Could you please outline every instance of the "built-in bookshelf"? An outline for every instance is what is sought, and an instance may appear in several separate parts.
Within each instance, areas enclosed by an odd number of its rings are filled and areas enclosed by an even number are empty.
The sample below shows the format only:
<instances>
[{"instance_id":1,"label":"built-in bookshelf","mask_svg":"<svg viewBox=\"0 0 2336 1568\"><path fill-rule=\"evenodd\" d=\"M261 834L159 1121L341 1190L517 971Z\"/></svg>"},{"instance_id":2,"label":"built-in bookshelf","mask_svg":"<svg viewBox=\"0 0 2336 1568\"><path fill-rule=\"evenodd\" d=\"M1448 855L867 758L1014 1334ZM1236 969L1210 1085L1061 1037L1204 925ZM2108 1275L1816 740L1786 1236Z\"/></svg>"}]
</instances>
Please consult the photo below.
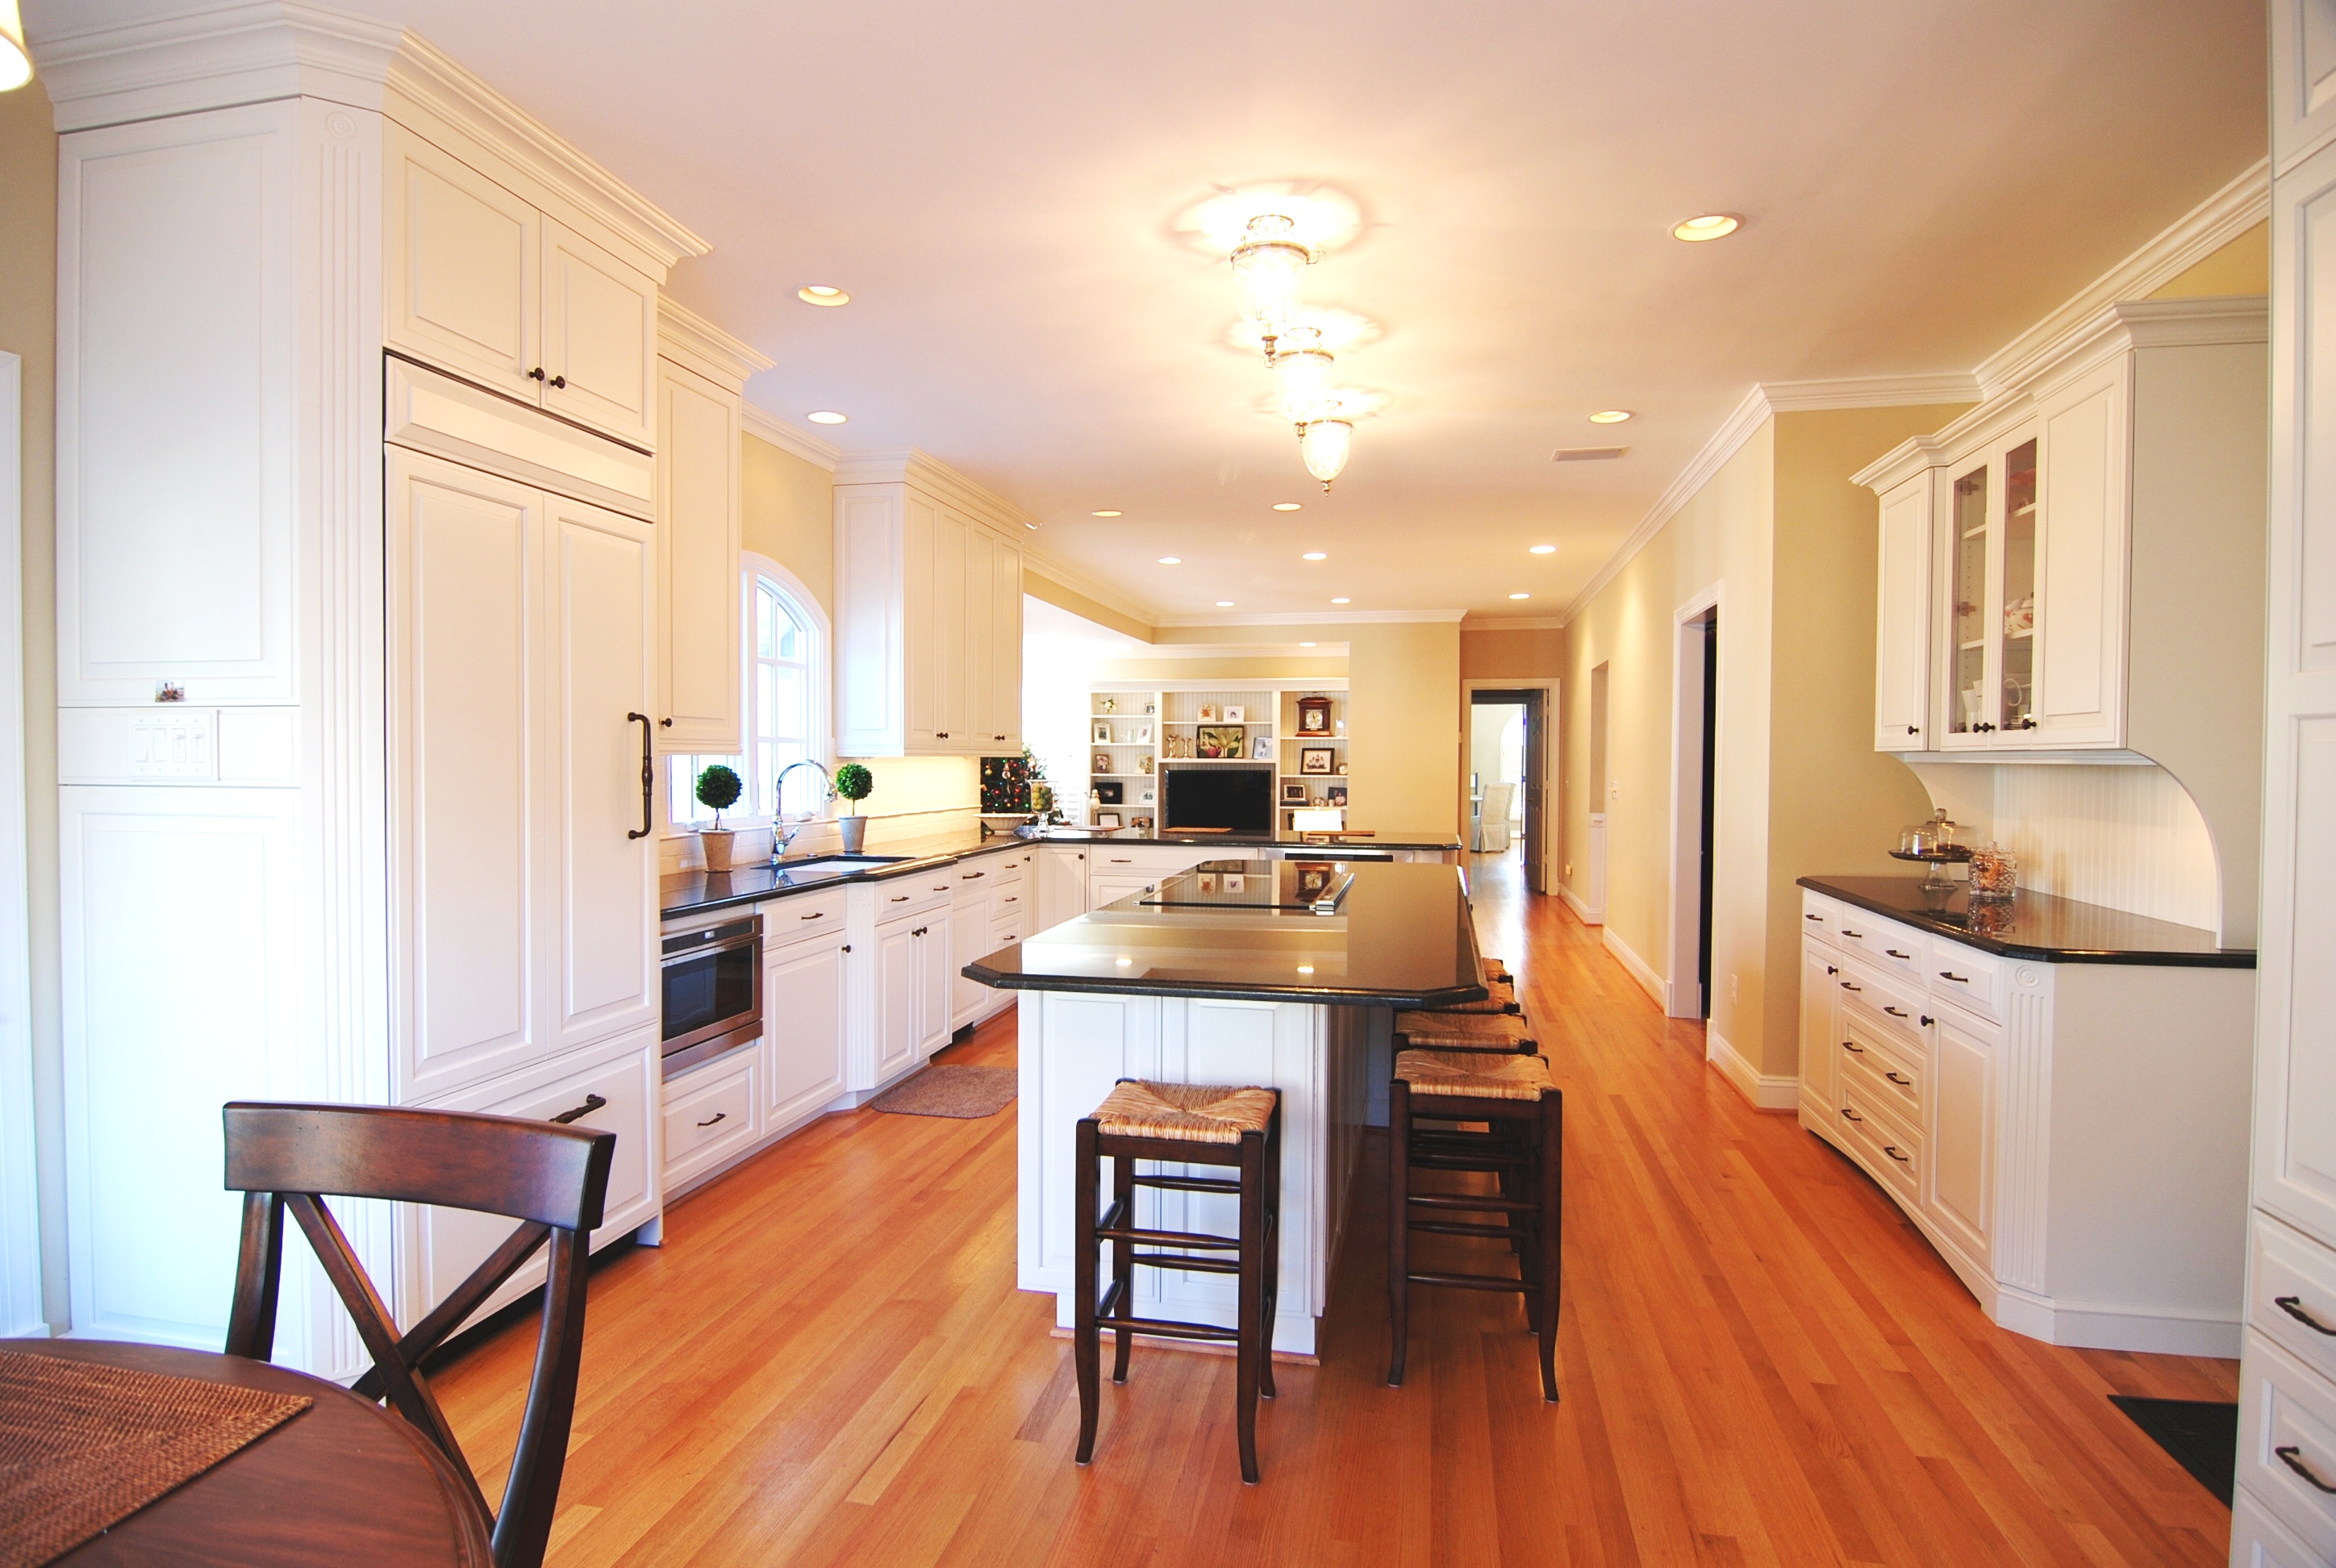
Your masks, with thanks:
<instances>
[{"instance_id":1,"label":"built-in bookshelf","mask_svg":"<svg viewBox=\"0 0 2336 1568\"><path fill-rule=\"evenodd\" d=\"M1123 826L1157 821L1158 774L1163 765L1202 766L1266 762L1274 765L1282 827L1291 828L1290 813L1299 806L1347 806L1347 694L1343 681L1299 686L1173 687L1103 685L1090 690L1086 785L1065 804L1116 815ZM1306 712L1300 699L1319 699L1320 728L1300 731ZM1122 797L1088 806L1089 791Z\"/></svg>"}]
</instances>

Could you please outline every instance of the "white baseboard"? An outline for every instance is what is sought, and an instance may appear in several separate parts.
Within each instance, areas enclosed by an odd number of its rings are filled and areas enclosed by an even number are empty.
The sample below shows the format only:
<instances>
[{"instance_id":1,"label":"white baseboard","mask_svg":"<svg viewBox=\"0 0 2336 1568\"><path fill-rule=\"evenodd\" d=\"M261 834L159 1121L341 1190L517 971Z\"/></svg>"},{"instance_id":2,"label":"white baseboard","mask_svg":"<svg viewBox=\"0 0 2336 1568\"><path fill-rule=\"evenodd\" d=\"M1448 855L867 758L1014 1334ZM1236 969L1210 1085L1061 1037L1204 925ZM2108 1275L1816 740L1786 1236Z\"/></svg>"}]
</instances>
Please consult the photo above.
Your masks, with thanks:
<instances>
[{"instance_id":1,"label":"white baseboard","mask_svg":"<svg viewBox=\"0 0 2336 1568\"><path fill-rule=\"evenodd\" d=\"M2055 1345L2233 1359L2240 1356L2243 1325L2239 1318L2175 1313L2156 1309L2060 1300L1999 1284L1989 1314L1999 1326Z\"/></svg>"},{"instance_id":2,"label":"white baseboard","mask_svg":"<svg viewBox=\"0 0 2336 1568\"><path fill-rule=\"evenodd\" d=\"M1562 882L1557 885L1556 891L1578 919L1587 925L1598 925L1602 923L1603 914L1602 910L1594 910L1568 885Z\"/></svg>"},{"instance_id":3,"label":"white baseboard","mask_svg":"<svg viewBox=\"0 0 2336 1568\"><path fill-rule=\"evenodd\" d=\"M1607 951L1612 954L1660 1008L1667 1008L1666 987L1659 976L1617 936L1611 926L1602 927L1602 943Z\"/></svg>"},{"instance_id":4,"label":"white baseboard","mask_svg":"<svg viewBox=\"0 0 2336 1568\"><path fill-rule=\"evenodd\" d=\"M1799 1079L1792 1076L1763 1076L1716 1028L1707 1026L1707 1059L1757 1108L1766 1111L1796 1111L1799 1105Z\"/></svg>"}]
</instances>

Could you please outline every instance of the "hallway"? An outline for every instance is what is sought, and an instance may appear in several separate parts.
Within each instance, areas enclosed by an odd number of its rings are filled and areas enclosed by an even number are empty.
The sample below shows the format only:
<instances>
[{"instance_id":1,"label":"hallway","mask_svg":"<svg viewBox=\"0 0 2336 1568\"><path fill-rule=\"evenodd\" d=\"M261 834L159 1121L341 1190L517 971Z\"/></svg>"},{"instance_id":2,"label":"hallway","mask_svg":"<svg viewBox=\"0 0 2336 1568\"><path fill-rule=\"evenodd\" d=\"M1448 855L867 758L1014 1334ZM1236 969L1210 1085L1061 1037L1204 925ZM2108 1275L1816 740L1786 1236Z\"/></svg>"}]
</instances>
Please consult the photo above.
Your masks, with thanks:
<instances>
[{"instance_id":1,"label":"hallway","mask_svg":"<svg viewBox=\"0 0 2336 1568\"><path fill-rule=\"evenodd\" d=\"M747 1561L793 1563L2220 1563L2230 1515L2106 1401L2112 1391L2200 1399L2234 1397L2234 1363L2059 1349L1995 1329L1915 1231L1864 1176L1784 1115L1753 1112L1703 1059L1701 1026L1666 1020L1557 899L1524 897L1514 857L1488 857L1472 872L1484 950L1511 961L1567 1100L1566 1287L1559 1359L1563 1403L1542 1404L1519 1307L1512 1299L1419 1291L1407 1387L1385 1388L1382 1206L1364 1194L1341 1261L1320 1368L1290 1367L1259 1423L1263 1484L1242 1488L1231 1460L1230 1359L1163 1350L1139 1354L1128 1386L1107 1387L1096 1464L1082 1472L1068 1458L1077 1416L1066 1341L1050 1337L1049 1301L1014 1290L1014 1117L963 1122L859 1112L828 1118L670 1211L666 1248L625 1251L595 1275L579 1412L551 1560L565 1564ZM529 1323L470 1353L439 1384L465 1446L499 1463L508 1452L534 1336ZM945 1059L1010 1063L1010 1014Z\"/></svg>"}]
</instances>

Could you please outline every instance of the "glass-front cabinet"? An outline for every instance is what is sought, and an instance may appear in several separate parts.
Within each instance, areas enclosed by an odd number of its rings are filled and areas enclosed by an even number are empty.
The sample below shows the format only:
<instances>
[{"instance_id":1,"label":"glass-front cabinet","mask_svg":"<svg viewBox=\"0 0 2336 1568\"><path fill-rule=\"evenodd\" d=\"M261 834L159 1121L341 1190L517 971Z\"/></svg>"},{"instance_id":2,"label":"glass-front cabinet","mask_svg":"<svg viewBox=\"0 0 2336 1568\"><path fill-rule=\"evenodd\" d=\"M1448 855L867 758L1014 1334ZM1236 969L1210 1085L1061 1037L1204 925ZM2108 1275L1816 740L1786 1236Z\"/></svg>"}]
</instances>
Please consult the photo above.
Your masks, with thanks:
<instances>
[{"instance_id":1,"label":"glass-front cabinet","mask_svg":"<svg viewBox=\"0 0 2336 1568\"><path fill-rule=\"evenodd\" d=\"M2022 425L1952 467L1942 495L1945 600L1942 620L1948 629L1942 744L1948 750L1999 745L2034 729L2038 543L2038 440L2033 425Z\"/></svg>"}]
</instances>

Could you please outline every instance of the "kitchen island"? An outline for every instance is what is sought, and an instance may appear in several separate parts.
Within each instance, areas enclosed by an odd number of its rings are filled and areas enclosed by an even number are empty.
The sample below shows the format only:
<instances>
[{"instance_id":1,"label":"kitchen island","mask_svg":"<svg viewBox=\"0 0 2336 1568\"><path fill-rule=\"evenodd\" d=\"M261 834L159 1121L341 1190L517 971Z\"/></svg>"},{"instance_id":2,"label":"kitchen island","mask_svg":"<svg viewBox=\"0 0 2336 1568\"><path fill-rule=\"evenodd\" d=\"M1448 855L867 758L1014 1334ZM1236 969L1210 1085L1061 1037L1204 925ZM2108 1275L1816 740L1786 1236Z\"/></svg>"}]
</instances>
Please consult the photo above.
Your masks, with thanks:
<instances>
[{"instance_id":1,"label":"kitchen island","mask_svg":"<svg viewBox=\"0 0 2336 1568\"><path fill-rule=\"evenodd\" d=\"M1283 1095L1281 1290L1274 1349L1312 1355L1375 1079L1383 1080L1393 1010L1484 998L1480 959L1460 870L1442 864L1214 860L965 966L966 976L982 984L1019 992L1017 1281L1022 1289L1056 1293L1057 1325L1072 1323L1073 1143L1076 1123L1100 1104L1118 1078L1277 1088ZM1138 1281L1139 1312L1231 1324L1234 1290L1224 1275L1147 1271ZM1144 1190L1137 1200L1143 1223L1231 1234L1237 1220L1231 1198Z\"/></svg>"}]
</instances>

